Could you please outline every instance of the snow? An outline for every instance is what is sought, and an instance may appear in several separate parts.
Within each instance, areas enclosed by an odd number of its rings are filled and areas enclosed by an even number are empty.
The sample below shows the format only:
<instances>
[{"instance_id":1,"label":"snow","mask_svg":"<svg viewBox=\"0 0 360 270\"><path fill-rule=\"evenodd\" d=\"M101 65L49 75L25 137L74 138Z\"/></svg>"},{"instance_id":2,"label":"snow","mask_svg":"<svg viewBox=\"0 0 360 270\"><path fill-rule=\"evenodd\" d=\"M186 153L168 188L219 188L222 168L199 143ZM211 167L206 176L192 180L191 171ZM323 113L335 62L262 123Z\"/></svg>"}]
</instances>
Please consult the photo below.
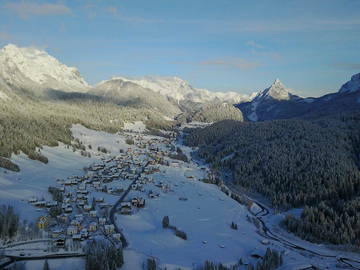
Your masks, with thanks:
<instances>
[{"instance_id":1,"label":"snow","mask_svg":"<svg viewBox=\"0 0 360 270\"><path fill-rule=\"evenodd\" d=\"M64 270L62 269L80 270L85 269L85 260L82 258L66 258L64 259L50 259L48 260L49 268L52 270ZM29 260L31 261L21 262L17 263L19 264L24 263L25 270L36 270L43 269L45 260Z\"/></svg>"},{"instance_id":2,"label":"snow","mask_svg":"<svg viewBox=\"0 0 360 270\"><path fill-rule=\"evenodd\" d=\"M144 189L160 193L160 197L155 199L146 198L146 206L132 215L116 215L116 221L125 234L128 241L130 250L148 256L153 257L164 267L168 269L176 269L180 268L190 269L196 265L200 265L208 259L226 263L236 263L241 256L248 257L255 247L262 255L266 248L261 243L262 237L256 233L256 227L247 220L248 210L221 192L217 186L197 181L207 176L206 172L193 163L186 163L180 162L180 166L160 166L160 172L150 176L155 180L170 185L172 191L166 193L151 184L145 184ZM183 240L174 235L172 230L162 228L162 218L167 215L170 219L170 224L187 233L188 240ZM144 196L143 192L131 190L127 199L137 196ZM229 227L232 221L239 224L239 230L233 230ZM186 153L191 149L183 146L183 152ZM184 197L188 200L178 200ZM190 176L195 177L190 180ZM202 241L207 241L206 245Z\"/></svg>"},{"instance_id":3,"label":"snow","mask_svg":"<svg viewBox=\"0 0 360 270\"><path fill-rule=\"evenodd\" d=\"M126 122L124 124L124 130L136 132L144 132L146 129L146 125L141 121L136 121L132 123Z\"/></svg>"},{"instance_id":4,"label":"snow","mask_svg":"<svg viewBox=\"0 0 360 270\"><path fill-rule=\"evenodd\" d=\"M69 67L61 63L55 58L51 56L45 51L30 47L25 48L21 48L10 43L0 50L0 64L1 70L0 75L9 82L16 83L23 81L23 77L37 84L55 89L75 91L85 91L90 87L81 76L77 68Z\"/></svg>"},{"instance_id":5,"label":"snow","mask_svg":"<svg viewBox=\"0 0 360 270\"><path fill-rule=\"evenodd\" d=\"M290 98L290 92L291 90L285 87L285 85L278 79L276 79L272 85L259 93L254 99L255 101L258 100L261 102L263 100L271 98L278 100L289 100Z\"/></svg>"},{"instance_id":6,"label":"snow","mask_svg":"<svg viewBox=\"0 0 360 270\"><path fill-rule=\"evenodd\" d=\"M351 80L347 82L340 88L339 93L349 93L354 92L360 90L360 73L357 73L351 77Z\"/></svg>"},{"instance_id":7,"label":"snow","mask_svg":"<svg viewBox=\"0 0 360 270\"><path fill-rule=\"evenodd\" d=\"M129 146L125 143L124 139L115 134L111 134L88 129L80 125L74 125L71 129L75 138L79 138L85 145L92 144L91 158L81 156L79 152L74 152L61 143L56 147L50 147L44 146L41 151L49 160L48 164L44 164L38 161L29 159L25 154L13 155L11 160L20 166L21 172L11 172L0 168L0 203L6 203L14 206L22 219L25 219L34 221L45 212L38 211L26 201L33 196L40 198L50 199L50 195L47 191L49 186L54 186L57 179L64 179L70 176L79 175L83 175L83 167L88 166L101 158L104 154L100 153L96 150L99 145L111 151L111 153L118 154L120 149L127 149Z\"/></svg>"},{"instance_id":8,"label":"snow","mask_svg":"<svg viewBox=\"0 0 360 270\"><path fill-rule=\"evenodd\" d=\"M251 257L252 252L263 255L267 246L285 253L283 269L298 269L302 266L311 264L336 269L336 258L323 258L312 256L305 252L292 249L272 240L267 244L262 243L266 238L259 233L258 228L246 218L252 215L247 208L228 197L215 185L204 183L198 180L207 176L207 168L200 167L192 161L188 163L178 161L178 165L160 166L160 172L150 175L156 182L160 181L170 185L171 191L165 192L151 183L143 185L146 192L150 190L160 194L159 198L149 199L143 192L131 190L128 197L141 196L146 198L146 207L134 211L134 215L116 215L116 221L129 243L129 247L124 250L125 264L122 269L129 270L143 269L143 262L150 257L155 259L161 267L169 269L190 269L201 264L207 259L228 264L235 263L241 258L256 264L256 259ZM82 168L107 155L96 152L97 146L105 146L115 155L118 151L130 147L124 142L127 134L112 134L91 130L75 124L72 128L73 135L85 144L92 144L92 158L84 157L61 144L57 147L44 147L42 151L49 159L49 163L45 164L29 159L23 154L11 157L13 161L20 165L21 169L20 173L0 171L0 201L14 204L21 217L30 220L34 220L43 213L36 211L33 206L22 200L34 195L48 198L47 187L55 184L57 178L63 179L69 176L84 174ZM294 209L284 213L276 213L270 209L270 214L262 218L273 233L309 249L315 250L323 254L338 255L340 251L332 250L325 246L304 241L285 231L278 224L289 213L300 216L302 209ZM84 269L84 258L79 258L49 260L50 269ZM183 240L175 236L172 230L162 228L162 218L166 215L170 217L170 224L187 233L188 240ZM89 196L104 197L106 203L114 203L118 196L96 192L92 192ZM41 269L44 261L26 261L26 269ZM132 182L129 180L109 182L109 187L117 186L125 188ZM181 145L179 140L178 145L188 157L192 149ZM231 230L230 225L232 221L238 224L238 230ZM253 204L251 211L258 212L259 207ZM348 257L358 258L356 254L346 253ZM37 246L33 244L28 244L28 250ZM143 135L144 138L154 138L154 136ZM164 144L159 144L160 148L166 148ZM188 200L178 200L184 197Z\"/></svg>"},{"instance_id":9,"label":"snow","mask_svg":"<svg viewBox=\"0 0 360 270\"><path fill-rule=\"evenodd\" d=\"M215 101L223 101L228 102L233 104L248 101L255 95L245 95L234 92L216 92L210 91L206 89L201 89L192 87L188 82L180 78L176 77L170 77L148 76L140 78L131 78L125 77L119 76L121 77L115 77L112 79L119 79L135 83L141 86L152 90L166 97L174 99L178 102L188 100L201 103Z\"/></svg>"},{"instance_id":10,"label":"snow","mask_svg":"<svg viewBox=\"0 0 360 270\"><path fill-rule=\"evenodd\" d=\"M251 108L252 112L248 115L248 119L251 121L255 122L258 121L258 116L256 112L257 106L259 105L259 101L257 100L253 100L251 104Z\"/></svg>"},{"instance_id":11,"label":"snow","mask_svg":"<svg viewBox=\"0 0 360 270\"><path fill-rule=\"evenodd\" d=\"M100 147L104 147L111 152L112 155L117 155L120 149L126 150L129 146L125 142L125 138L121 137L116 134L112 134L100 131L91 130L79 124L77 124L72 126L71 130L73 135L81 141L86 145L92 144L93 151ZM138 127L142 125L137 122Z\"/></svg>"},{"instance_id":12,"label":"snow","mask_svg":"<svg viewBox=\"0 0 360 270\"><path fill-rule=\"evenodd\" d=\"M7 96L4 92L0 92L0 99L4 101L6 101L10 99L8 96L8 94Z\"/></svg>"}]
</instances>

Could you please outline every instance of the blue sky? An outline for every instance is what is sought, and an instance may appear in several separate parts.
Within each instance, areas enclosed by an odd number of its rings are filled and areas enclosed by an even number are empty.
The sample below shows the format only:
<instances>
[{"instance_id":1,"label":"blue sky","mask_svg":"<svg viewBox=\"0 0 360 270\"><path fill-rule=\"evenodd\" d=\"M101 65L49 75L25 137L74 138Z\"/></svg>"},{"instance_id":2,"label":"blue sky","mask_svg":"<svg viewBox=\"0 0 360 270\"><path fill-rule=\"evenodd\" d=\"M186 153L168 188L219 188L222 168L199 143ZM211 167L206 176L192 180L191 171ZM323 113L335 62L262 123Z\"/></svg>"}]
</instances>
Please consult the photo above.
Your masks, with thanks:
<instances>
[{"instance_id":1,"label":"blue sky","mask_svg":"<svg viewBox=\"0 0 360 270\"><path fill-rule=\"evenodd\" d=\"M331 91L335 91L354 74L360 72L360 1L356 0L212 0L102 0L84 1L77 0L65 1L20 1L0 0L0 46L11 43L23 46L35 46L46 50L65 64L78 67L82 75L92 84L116 75L135 76L151 75L178 76L189 81L193 86L213 90L233 90L243 93L248 93L264 89L277 78L301 95L308 96L317 96Z\"/></svg>"}]
</instances>

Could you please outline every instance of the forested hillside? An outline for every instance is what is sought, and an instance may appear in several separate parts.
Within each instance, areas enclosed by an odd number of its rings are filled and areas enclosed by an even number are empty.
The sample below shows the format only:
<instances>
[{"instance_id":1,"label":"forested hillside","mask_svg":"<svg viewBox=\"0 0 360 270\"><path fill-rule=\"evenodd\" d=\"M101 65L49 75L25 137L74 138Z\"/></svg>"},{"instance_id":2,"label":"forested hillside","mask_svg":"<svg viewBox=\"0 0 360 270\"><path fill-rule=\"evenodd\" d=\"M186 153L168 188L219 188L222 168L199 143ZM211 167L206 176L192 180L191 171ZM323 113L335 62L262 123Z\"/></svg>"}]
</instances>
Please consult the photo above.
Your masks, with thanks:
<instances>
[{"instance_id":1,"label":"forested hillside","mask_svg":"<svg viewBox=\"0 0 360 270\"><path fill-rule=\"evenodd\" d=\"M194 104L191 111L185 112L176 119L183 122L189 122L193 121L202 122L206 122L208 123L220 121L227 119L228 120L234 120L243 121L243 115L241 111L237 108L231 104L227 103L210 103L208 104L198 105L198 109Z\"/></svg>"},{"instance_id":2,"label":"forested hillside","mask_svg":"<svg viewBox=\"0 0 360 270\"><path fill-rule=\"evenodd\" d=\"M16 98L8 102L2 102L0 108L0 156L9 158L12 153L24 152L31 158L46 162L48 161L39 151L35 151L36 147L40 147L44 145L55 146L59 141L70 145L72 138L70 128L72 124L79 123L89 128L111 132L115 132L120 131L125 121L135 121L139 120L149 124L156 123L157 127L167 128L173 124L169 121L165 121L161 115L153 111L142 109L125 108L111 103L107 103L91 101L83 101L80 99L76 101L42 101L19 97L14 97Z\"/></svg>"},{"instance_id":3,"label":"forested hillside","mask_svg":"<svg viewBox=\"0 0 360 270\"><path fill-rule=\"evenodd\" d=\"M302 120L296 119L257 123L243 123L235 121L223 121L203 129L196 130L187 137L187 144L200 146L199 155L218 169L231 169L236 183L249 189L257 191L267 196L275 207L283 209L306 206L300 221L290 216L285 223L290 230L307 239L326 241L337 244L351 244L360 245L360 205L357 198L360 194L360 113L354 113L347 115L329 117L313 120Z\"/></svg>"}]
</instances>

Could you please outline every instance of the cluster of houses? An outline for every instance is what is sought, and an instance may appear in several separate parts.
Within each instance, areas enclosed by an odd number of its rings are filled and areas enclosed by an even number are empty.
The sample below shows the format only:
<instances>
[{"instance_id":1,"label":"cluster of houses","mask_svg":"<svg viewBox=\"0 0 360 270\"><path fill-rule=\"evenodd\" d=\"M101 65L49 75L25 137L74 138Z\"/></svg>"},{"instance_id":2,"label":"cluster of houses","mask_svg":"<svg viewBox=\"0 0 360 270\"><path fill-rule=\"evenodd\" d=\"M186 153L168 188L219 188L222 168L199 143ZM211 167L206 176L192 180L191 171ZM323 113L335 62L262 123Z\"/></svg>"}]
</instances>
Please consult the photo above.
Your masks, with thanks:
<instances>
[{"instance_id":1,"label":"cluster of houses","mask_svg":"<svg viewBox=\"0 0 360 270\"><path fill-rule=\"evenodd\" d=\"M129 188L145 195L132 197L131 200L121 202L120 207L116 210L121 214L128 215L132 214L134 209L139 209L145 207L145 196L151 199L161 196L159 192L154 192L150 190L145 190L146 186L151 185L156 186L161 192L167 192L171 190L169 185L160 181L155 182L149 175L160 172L160 166L164 161L164 157L168 155L174 148L170 139L154 137L146 140L139 134L134 140L137 148L130 147L125 151L121 151L119 156L107 158L103 157L101 161L85 169L85 175L81 176L75 176L57 180L57 187L51 190L58 194L51 200L33 198L29 199L29 203L40 209L46 209L47 213L38 222L39 229L46 229L54 240L56 246L63 247L68 239L75 241L83 241L96 235L103 235L119 240L122 236L116 232L115 227L108 218L109 210L113 205L105 202L104 196L93 196L94 192L116 195L122 194L127 187L118 187L111 182L118 181L129 180L133 182ZM160 143L163 147L159 148Z\"/></svg>"}]
</instances>

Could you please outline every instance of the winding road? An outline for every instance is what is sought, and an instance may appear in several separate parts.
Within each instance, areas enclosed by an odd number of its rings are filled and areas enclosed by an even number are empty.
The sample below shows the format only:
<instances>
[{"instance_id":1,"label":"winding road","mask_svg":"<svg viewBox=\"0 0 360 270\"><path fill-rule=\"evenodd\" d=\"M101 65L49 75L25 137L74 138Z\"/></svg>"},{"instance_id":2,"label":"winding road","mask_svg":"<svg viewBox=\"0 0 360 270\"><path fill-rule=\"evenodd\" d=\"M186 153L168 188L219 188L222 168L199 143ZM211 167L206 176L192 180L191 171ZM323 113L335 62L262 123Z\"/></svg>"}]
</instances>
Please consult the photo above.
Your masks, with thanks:
<instances>
[{"instance_id":1,"label":"winding road","mask_svg":"<svg viewBox=\"0 0 360 270\"><path fill-rule=\"evenodd\" d=\"M238 196L244 196L250 201L258 205L262 210L257 213L253 215L258 221L261 225L261 229L263 233L263 236L269 239L280 243L287 247L305 252L315 256L326 258L333 258L349 267L353 269L358 269L360 270L360 260L357 260L343 256L339 255L339 256L328 254L321 253L301 246L283 238L277 235L273 232L268 227L262 217L269 215L270 211L261 203L253 199L246 195L242 192L232 183L226 182L225 185L232 193ZM359 264L357 267L353 264Z\"/></svg>"}]
</instances>

